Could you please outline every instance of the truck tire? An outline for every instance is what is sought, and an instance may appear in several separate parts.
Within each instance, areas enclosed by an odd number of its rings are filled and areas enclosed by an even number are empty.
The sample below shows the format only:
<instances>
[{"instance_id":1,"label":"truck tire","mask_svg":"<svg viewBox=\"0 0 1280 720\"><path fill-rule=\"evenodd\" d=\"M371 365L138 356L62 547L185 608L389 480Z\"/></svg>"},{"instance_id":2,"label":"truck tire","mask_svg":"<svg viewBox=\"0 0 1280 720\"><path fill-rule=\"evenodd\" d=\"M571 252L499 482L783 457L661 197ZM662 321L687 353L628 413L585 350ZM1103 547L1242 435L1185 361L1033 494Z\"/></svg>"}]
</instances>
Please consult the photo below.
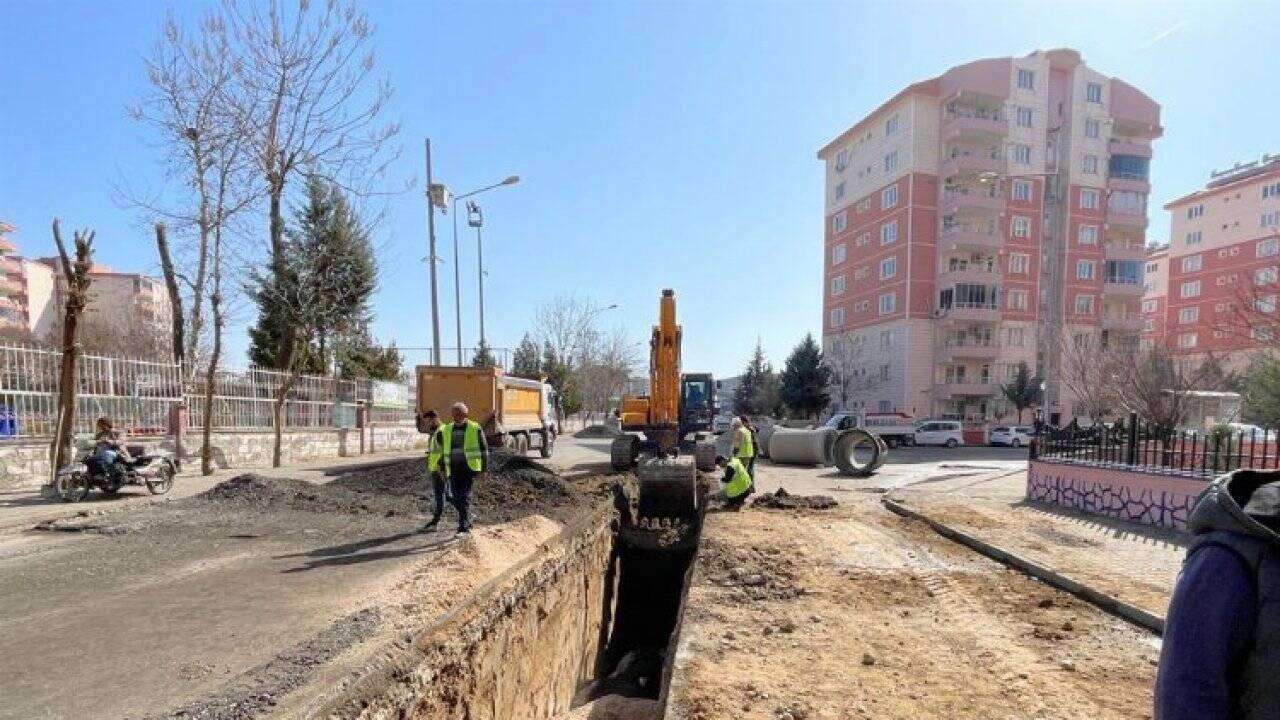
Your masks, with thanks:
<instances>
[{"instance_id":1,"label":"truck tire","mask_svg":"<svg viewBox=\"0 0 1280 720\"><path fill-rule=\"evenodd\" d=\"M529 448L529 437L525 434L521 433L514 436L515 454L522 456L526 454Z\"/></svg>"},{"instance_id":2,"label":"truck tire","mask_svg":"<svg viewBox=\"0 0 1280 720\"><path fill-rule=\"evenodd\" d=\"M551 458L554 449L555 437L553 432L544 430L541 434L541 444L539 450L541 457L545 459Z\"/></svg>"}]
</instances>

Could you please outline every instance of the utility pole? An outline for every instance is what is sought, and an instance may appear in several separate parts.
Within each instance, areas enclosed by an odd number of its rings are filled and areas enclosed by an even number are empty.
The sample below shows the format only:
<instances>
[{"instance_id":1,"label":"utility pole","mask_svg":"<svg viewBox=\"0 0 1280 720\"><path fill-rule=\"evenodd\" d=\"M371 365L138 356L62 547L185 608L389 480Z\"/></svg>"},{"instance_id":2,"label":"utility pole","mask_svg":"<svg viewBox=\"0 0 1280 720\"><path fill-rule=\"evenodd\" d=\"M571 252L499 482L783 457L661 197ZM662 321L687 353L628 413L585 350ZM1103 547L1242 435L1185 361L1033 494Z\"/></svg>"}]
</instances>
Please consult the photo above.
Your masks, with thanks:
<instances>
[{"instance_id":1,"label":"utility pole","mask_svg":"<svg viewBox=\"0 0 1280 720\"><path fill-rule=\"evenodd\" d=\"M427 137L425 145L426 181L426 198L428 206L428 220L429 250L428 255L432 324L432 365L441 365L439 312L438 310L436 238L434 224L434 211L435 207L434 188L432 177L431 150L431 141Z\"/></svg>"},{"instance_id":2,"label":"utility pole","mask_svg":"<svg viewBox=\"0 0 1280 720\"><path fill-rule=\"evenodd\" d=\"M483 218L480 206L473 201L468 201L468 224L476 229L477 243L478 273L479 305L479 331L480 345L484 346L486 342L484 300L484 274L482 244L482 230Z\"/></svg>"},{"instance_id":3,"label":"utility pole","mask_svg":"<svg viewBox=\"0 0 1280 720\"><path fill-rule=\"evenodd\" d=\"M455 284L455 317L457 364L460 368L463 364L463 356L461 328L460 283L460 261L458 237L457 212L456 197L455 199L453 216L453 249Z\"/></svg>"}]
</instances>

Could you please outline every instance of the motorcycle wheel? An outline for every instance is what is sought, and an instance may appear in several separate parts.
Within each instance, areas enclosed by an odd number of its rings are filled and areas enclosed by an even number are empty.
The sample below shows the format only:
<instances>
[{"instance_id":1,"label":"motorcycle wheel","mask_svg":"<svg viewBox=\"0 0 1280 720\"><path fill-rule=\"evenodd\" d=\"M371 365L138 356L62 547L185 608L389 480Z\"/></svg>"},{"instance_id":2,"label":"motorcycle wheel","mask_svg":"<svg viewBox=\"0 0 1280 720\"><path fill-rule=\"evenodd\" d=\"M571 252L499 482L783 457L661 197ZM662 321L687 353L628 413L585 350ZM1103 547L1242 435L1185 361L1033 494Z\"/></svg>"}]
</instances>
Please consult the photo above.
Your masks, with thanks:
<instances>
[{"instance_id":1,"label":"motorcycle wheel","mask_svg":"<svg viewBox=\"0 0 1280 720\"><path fill-rule=\"evenodd\" d=\"M173 486L175 473L173 465L168 462L163 462L158 470L156 476L152 479L147 479L145 483L149 492L154 495L161 495L167 493Z\"/></svg>"},{"instance_id":2,"label":"motorcycle wheel","mask_svg":"<svg viewBox=\"0 0 1280 720\"><path fill-rule=\"evenodd\" d=\"M123 483L121 479L117 478L113 478L109 476L103 480L99 487L103 494L107 496L112 496L116 495L122 486Z\"/></svg>"},{"instance_id":3,"label":"motorcycle wheel","mask_svg":"<svg viewBox=\"0 0 1280 720\"><path fill-rule=\"evenodd\" d=\"M88 476L80 472L59 475L55 480L55 490L60 499L66 502L77 502L82 500L88 495L90 488Z\"/></svg>"}]
</instances>

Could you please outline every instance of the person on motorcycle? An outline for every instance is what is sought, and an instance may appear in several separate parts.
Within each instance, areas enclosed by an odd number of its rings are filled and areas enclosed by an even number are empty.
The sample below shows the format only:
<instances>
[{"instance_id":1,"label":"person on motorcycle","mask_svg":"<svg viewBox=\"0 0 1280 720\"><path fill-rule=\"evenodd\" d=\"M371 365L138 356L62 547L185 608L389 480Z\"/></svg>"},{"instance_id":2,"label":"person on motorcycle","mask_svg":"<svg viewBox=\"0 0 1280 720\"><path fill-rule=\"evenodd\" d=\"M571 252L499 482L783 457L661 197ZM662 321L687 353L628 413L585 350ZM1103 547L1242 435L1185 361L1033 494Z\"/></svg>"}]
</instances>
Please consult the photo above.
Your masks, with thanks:
<instances>
[{"instance_id":1,"label":"person on motorcycle","mask_svg":"<svg viewBox=\"0 0 1280 720\"><path fill-rule=\"evenodd\" d=\"M104 416L97 419L96 426L94 457L107 472L116 472L115 464L117 460L128 462L130 458L125 447L125 435L123 431L114 429L112 420Z\"/></svg>"}]
</instances>

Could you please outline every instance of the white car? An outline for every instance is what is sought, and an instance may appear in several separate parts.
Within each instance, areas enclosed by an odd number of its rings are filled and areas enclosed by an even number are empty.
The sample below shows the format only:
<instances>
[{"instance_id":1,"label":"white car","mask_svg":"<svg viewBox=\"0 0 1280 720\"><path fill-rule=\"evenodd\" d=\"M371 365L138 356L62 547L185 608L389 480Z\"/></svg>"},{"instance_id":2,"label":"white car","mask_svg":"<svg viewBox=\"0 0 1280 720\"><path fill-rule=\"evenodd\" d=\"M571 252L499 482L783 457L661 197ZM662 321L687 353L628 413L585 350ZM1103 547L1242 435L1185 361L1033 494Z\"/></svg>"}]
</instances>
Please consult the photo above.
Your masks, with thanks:
<instances>
[{"instance_id":1,"label":"white car","mask_svg":"<svg viewBox=\"0 0 1280 720\"><path fill-rule=\"evenodd\" d=\"M958 421L942 421L924 421L915 429L914 440L916 445L939 445L951 448L965 445L962 424Z\"/></svg>"},{"instance_id":2,"label":"white car","mask_svg":"<svg viewBox=\"0 0 1280 720\"><path fill-rule=\"evenodd\" d=\"M1023 447L1029 445L1034 434L1034 429L1029 426L998 426L991 429L988 442L992 445L1005 445L1015 448Z\"/></svg>"}]
</instances>

